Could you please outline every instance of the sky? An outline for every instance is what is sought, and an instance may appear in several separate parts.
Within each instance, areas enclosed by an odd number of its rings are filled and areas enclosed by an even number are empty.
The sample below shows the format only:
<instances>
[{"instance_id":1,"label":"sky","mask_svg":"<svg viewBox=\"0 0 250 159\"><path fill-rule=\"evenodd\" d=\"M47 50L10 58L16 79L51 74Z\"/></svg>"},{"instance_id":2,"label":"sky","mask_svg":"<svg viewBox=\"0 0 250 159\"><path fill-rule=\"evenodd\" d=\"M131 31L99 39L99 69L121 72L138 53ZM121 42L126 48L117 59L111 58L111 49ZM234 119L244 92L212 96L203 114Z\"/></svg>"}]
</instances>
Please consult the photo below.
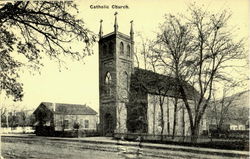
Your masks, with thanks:
<instances>
[{"instance_id":1,"label":"sky","mask_svg":"<svg viewBox=\"0 0 250 159\"><path fill-rule=\"evenodd\" d=\"M148 0L76 0L79 10L77 17L83 19L87 27L98 35L99 29L99 22L101 18L103 21L103 29L104 35L113 31L114 19L114 12L118 11L118 19L119 31L129 35L130 27L130 21L134 20L134 26L135 34L142 33L147 38L153 37L157 31L159 24L163 22L164 15L169 13L174 14L180 13L185 14L188 6L192 1L199 5L205 9L212 12L217 12L226 9L230 9L232 16L230 24L239 28L236 36L241 37L245 37L249 35L249 0L201 0L197 1L191 0L156 0L152 1ZM40 71L40 73L36 72L31 73L28 71L24 71L20 73L20 80L24 85L24 97L22 102L13 102L8 98L1 96L2 100L0 101L2 104L10 106L15 109L21 108L30 109L34 109L42 102L70 103L75 104L86 104L98 112L99 108L98 59L98 42L93 47L94 55L86 57L83 62L72 61L70 57L64 57L64 60L68 69L64 68L59 69L58 63L47 58L42 59L44 66ZM110 9L91 9L89 5L108 5ZM112 9L112 5L128 5L129 9ZM140 40L136 34L135 42L138 43Z\"/></svg>"}]
</instances>

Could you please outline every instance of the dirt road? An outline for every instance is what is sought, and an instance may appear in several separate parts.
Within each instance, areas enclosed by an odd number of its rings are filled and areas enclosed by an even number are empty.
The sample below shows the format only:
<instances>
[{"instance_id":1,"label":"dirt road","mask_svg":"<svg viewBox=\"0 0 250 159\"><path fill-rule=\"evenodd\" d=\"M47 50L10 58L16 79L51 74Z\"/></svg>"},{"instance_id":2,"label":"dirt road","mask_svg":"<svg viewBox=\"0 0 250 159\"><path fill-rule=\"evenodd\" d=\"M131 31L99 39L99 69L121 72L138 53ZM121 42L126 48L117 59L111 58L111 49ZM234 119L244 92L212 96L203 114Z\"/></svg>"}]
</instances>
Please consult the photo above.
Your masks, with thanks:
<instances>
[{"instance_id":1,"label":"dirt road","mask_svg":"<svg viewBox=\"0 0 250 159\"><path fill-rule=\"evenodd\" d=\"M31 137L19 137L4 136L2 139L2 154L5 159L29 159L33 158L40 159L129 159L133 158L142 159L158 159L162 158L173 159L186 159L205 158L210 159L214 158L218 159L231 158L235 157L226 157L213 155L199 154L180 151L175 151L145 148L141 149L137 146L125 146L112 144L89 143L81 141L68 141L61 138L58 140L53 140L47 137L39 137L35 136ZM136 152L141 152L141 154Z\"/></svg>"},{"instance_id":2,"label":"dirt road","mask_svg":"<svg viewBox=\"0 0 250 159\"><path fill-rule=\"evenodd\" d=\"M119 147L115 145L105 145L85 143L72 142L54 141L50 140L46 138L19 138L3 137L2 140L2 154L5 159L27 159L31 158L42 159L95 159L119 159L138 158L142 157L136 157L136 154L130 155L125 155L119 152L118 151ZM152 156L145 156L142 158L148 159L152 158Z\"/></svg>"}]
</instances>

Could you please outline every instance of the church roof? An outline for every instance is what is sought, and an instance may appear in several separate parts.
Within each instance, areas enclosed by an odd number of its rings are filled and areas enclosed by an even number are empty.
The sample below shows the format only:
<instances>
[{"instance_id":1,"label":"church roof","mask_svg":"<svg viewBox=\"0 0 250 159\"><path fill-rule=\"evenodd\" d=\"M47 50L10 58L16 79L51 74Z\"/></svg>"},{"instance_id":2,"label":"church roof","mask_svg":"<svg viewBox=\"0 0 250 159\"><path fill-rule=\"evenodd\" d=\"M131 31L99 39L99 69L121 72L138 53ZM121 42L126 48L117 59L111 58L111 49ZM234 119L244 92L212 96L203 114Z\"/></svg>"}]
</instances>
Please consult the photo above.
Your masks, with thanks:
<instances>
[{"instance_id":1,"label":"church roof","mask_svg":"<svg viewBox=\"0 0 250 159\"><path fill-rule=\"evenodd\" d=\"M156 73L149 70L142 69L138 68L134 68L134 74L132 74L131 79L131 88L137 91L139 90L137 89L142 89L144 92L152 94L168 96L181 98L181 94L179 92L177 88L178 84L176 79L172 77ZM189 99L194 99L194 94L198 95L198 94L197 90L186 82L184 82L184 91L186 92L188 100Z\"/></svg>"},{"instance_id":2,"label":"church roof","mask_svg":"<svg viewBox=\"0 0 250 159\"><path fill-rule=\"evenodd\" d=\"M74 104L58 103L42 102L40 105L42 104L54 113L57 114L75 115L96 115L97 113L97 112L85 104L86 105ZM56 106L55 107L55 108L52 107Z\"/></svg>"}]
</instances>

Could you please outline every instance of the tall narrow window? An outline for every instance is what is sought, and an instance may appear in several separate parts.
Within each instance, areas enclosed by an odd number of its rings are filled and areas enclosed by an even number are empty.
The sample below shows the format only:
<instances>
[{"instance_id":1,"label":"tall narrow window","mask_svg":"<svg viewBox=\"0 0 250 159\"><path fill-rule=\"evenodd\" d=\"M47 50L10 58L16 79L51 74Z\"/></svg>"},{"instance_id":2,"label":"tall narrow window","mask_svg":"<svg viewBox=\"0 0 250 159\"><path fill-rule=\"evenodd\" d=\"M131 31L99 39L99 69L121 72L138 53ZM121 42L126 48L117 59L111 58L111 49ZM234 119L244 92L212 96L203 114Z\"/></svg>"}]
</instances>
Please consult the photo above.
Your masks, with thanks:
<instances>
[{"instance_id":1,"label":"tall narrow window","mask_svg":"<svg viewBox=\"0 0 250 159\"><path fill-rule=\"evenodd\" d=\"M112 80L110 72L107 72L105 78L105 90L106 94L110 96L111 94L111 80Z\"/></svg>"},{"instance_id":2,"label":"tall narrow window","mask_svg":"<svg viewBox=\"0 0 250 159\"><path fill-rule=\"evenodd\" d=\"M113 43L111 41L109 44L109 54L111 54L112 55L114 50L113 47Z\"/></svg>"},{"instance_id":3,"label":"tall narrow window","mask_svg":"<svg viewBox=\"0 0 250 159\"><path fill-rule=\"evenodd\" d=\"M107 45L105 43L103 46L103 55L106 55L107 53Z\"/></svg>"},{"instance_id":4,"label":"tall narrow window","mask_svg":"<svg viewBox=\"0 0 250 159\"><path fill-rule=\"evenodd\" d=\"M128 92L128 87L129 89L128 84L128 76L127 72L124 72L124 76L123 74L124 78L123 76L124 80L124 87Z\"/></svg>"},{"instance_id":5,"label":"tall narrow window","mask_svg":"<svg viewBox=\"0 0 250 159\"><path fill-rule=\"evenodd\" d=\"M128 98L129 87L128 76L127 72L123 72L123 82L122 80L123 84L122 97L124 98Z\"/></svg>"},{"instance_id":6,"label":"tall narrow window","mask_svg":"<svg viewBox=\"0 0 250 159\"><path fill-rule=\"evenodd\" d=\"M130 45L127 45L127 56L130 57L131 55L130 56L131 52L130 49Z\"/></svg>"},{"instance_id":7,"label":"tall narrow window","mask_svg":"<svg viewBox=\"0 0 250 159\"><path fill-rule=\"evenodd\" d=\"M124 54L124 46L123 42L120 42L120 54Z\"/></svg>"}]
</instances>

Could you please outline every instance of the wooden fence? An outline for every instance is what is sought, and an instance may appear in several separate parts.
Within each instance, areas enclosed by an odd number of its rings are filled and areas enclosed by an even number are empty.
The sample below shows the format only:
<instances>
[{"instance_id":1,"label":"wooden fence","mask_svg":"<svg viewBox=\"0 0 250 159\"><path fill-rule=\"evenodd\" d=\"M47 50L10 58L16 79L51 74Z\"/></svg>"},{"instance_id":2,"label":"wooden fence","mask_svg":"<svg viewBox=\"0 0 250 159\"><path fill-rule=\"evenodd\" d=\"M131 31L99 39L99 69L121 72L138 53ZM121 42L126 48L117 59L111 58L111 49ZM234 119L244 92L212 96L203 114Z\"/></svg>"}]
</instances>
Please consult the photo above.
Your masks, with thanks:
<instances>
[{"instance_id":1,"label":"wooden fence","mask_svg":"<svg viewBox=\"0 0 250 159\"><path fill-rule=\"evenodd\" d=\"M115 133L114 136L114 138L119 139L123 138L127 140L131 140L135 141L138 140L138 137L142 138L143 141L158 142L156 141L169 142L180 142L187 143L191 142L191 136L179 136L177 135L173 137L172 135L157 135L142 133ZM249 131L229 131L226 133L210 133L207 135L198 136L197 143L201 143L213 141L233 140L238 141L236 140L244 141L248 141L249 139Z\"/></svg>"}]
</instances>

